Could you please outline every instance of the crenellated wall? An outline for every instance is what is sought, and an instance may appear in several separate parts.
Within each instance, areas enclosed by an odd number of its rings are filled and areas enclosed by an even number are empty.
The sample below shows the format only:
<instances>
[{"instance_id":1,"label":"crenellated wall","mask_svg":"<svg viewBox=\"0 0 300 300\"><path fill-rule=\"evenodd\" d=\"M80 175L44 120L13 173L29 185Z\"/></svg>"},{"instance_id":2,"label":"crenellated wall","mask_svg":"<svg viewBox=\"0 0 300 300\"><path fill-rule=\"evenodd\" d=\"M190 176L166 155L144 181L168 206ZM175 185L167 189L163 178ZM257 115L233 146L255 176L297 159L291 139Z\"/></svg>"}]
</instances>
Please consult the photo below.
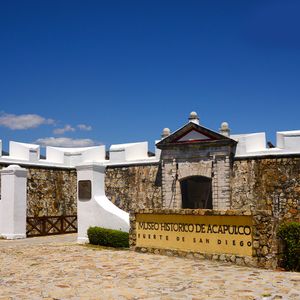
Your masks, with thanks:
<instances>
[{"instance_id":1,"label":"crenellated wall","mask_svg":"<svg viewBox=\"0 0 300 300\"><path fill-rule=\"evenodd\" d=\"M269 158L242 158L233 160L232 175L230 182L231 190L231 201L230 208L234 209L269 210L283 221L291 220L300 221L300 156L273 157ZM106 166L105 191L107 196L114 204L128 212L136 209L151 208L163 208L162 193L162 171L160 163ZM76 170L71 168L57 168L30 166L21 165L29 170L27 183L28 207L27 212L28 216L60 215L65 214L76 214L76 189ZM188 168L193 173L195 168L194 163L182 162L178 172L178 179L184 176ZM215 163L215 172L219 173L218 178L225 181L227 177L220 176L222 172L221 168L217 169ZM1 164L0 169L7 165ZM200 169L205 166L199 164ZM219 198L223 196L221 190Z\"/></svg>"},{"instance_id":2,"label":"crenellated wall","mask_svg":"<svg viewBox=\"0 0 300 300\"><path fill-rule=\"evenodd\" d=\"M105 191L107 196L114 204L128 212L138 209L151 208L181 208L181 201L180 180L193 175L205 176L212 179L213 199L213 209L234 209L267 210L283 221L291 220L300 221L300 154L287 154L246 157L232 157L231 150L224 147L211 148L204 149L191 145L177 149L170 147L163 151L161 159L157 157L143 157L142 161L129 160L121 162L108 160L100 162L106 166ZM27 216L37 216L71 214L76 214L76 200L77 196L76 171L74 167L43 160L36 162L26 161L9 156L1 156L0 169L12 164L17 164L29 170L27 186L28 205ZM96 150L101 152L101 158L104 147L84 150L54 149L61 154L68 157L72 154L74 158L81 151L83 161ZM130 158L135 149L143 146L143 154L146 148L142 142L142 145L134 144L119 145L111 150ZM30 152L32 145L20 144Z\"/></svg>"}]
</instances>

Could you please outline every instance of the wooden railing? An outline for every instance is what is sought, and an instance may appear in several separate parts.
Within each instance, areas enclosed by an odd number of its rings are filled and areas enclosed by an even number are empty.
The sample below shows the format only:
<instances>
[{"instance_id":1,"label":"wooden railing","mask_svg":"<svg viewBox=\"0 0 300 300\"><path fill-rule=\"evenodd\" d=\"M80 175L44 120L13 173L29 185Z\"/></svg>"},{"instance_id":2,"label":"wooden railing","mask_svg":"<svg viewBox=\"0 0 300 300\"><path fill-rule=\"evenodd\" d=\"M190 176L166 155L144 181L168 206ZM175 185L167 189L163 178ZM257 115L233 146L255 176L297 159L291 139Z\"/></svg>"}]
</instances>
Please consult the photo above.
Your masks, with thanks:
<instances>
[{"instance_id":1,"label":"wooden railing","mask_svg":"<svg viewBox=\"0 0 300 300\"><path fill-rule=\"evenodd\" d=\"M54 235L70 233L77 233L77 215L66 215L64 216L53 216L31 217L27 217L27 229L26 231L27 237L41 236L50 235Z\"/></svg>"}]
</instances>

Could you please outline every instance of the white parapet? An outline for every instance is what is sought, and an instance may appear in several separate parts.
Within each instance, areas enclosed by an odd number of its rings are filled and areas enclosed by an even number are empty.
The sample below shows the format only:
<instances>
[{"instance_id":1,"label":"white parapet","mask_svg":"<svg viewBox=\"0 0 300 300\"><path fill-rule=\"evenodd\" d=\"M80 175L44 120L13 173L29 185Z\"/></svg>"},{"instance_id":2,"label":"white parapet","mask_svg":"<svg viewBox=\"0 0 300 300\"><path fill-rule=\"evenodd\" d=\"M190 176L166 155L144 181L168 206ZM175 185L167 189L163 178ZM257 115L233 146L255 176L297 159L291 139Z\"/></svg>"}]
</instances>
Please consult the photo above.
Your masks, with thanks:
<instances>
[{"instance_id":1,"label":"white parapet","mask_svg":"<svg viewBox=\"0 0 300 300\"><path fill-rule=\"evenodd\" d=\"M255 133L249 134L231 135L230 137L238 142L236 150L236 157L258 156L273 155L296 154L300 154L300 130L296 130L292 131L287 131L277 132L277 136L276 147L266 148L266 138L265 133Z\"/></svg>"},{"instance_id":2,"label":"white parapet","mask_svg":"<svg viewBox=\"0 0 300 300\"><path fill-rule=\"evenodd\" d=\"M158 162L160 157L160 150L156 148L155 152L155 156L148 157L148 143L146 142L112 145L110 151L111 160L106 160L106 156L105 145L94 146L90 147L69 148L46 146L46 158L40 158L40 146L35 144L30 144L11 141L9 155L1 156L1 139L0 142L0 162L10 164L31 165L64 168L73 168L77 165L88 162L98 162L107 165L132 164L139 163L145 164L151 162Z\"/></svg>"},{"instance_id":3,"label":"white parapet","mask_svg":"<svg viewBox=\"0 0 300 300\"><path fill-rule=\"evenodd\" d=\"M40 147L39 145L10 141L9 144L9 155L12 159L21 160L32 162L36 162L39 160L40 156Z\"/></svg>"},{"instance_id":4,"label":"white parapet","mask_svg":"<svg viewBox=\"0 0 300 300\"><path fill-rule=\"evenodd\" d=\"M70 166L79 164L85 162L89 161L102 162L105 160L105 145L90 147L78 148L70 148L50 147L46 147L46 161L51 162L63 164Z\"/></svg>"},{"instance_id":5,"label":"white parapet","mask_svg":"<svg viewBox=\"0 0 300 300\"><path fill-rule=\"evenodd\" d=\"M103 164L91 163L86 163L77 166L78 195L77 200L78 228L78 243L88 243L87 231L90 226L97 226L105 228L119 230L127 232L129 231L129 214L115 206L105 195L105 187L104 183L105 173L105 167Z\"/></svg>"},{"instance_id":6,"label":"white parapet","mask_svg":"<svg viewBox=\"0 0 300 300\"><path fill-rule=\"evenodd\" d=\"M236 150L236 156L250 154L248 153L263 151L267 150L266 147L266 136L264 132L259 132L261 133L242 134L238 135L231 135L230 137L238 142Z\"/></svg>"},{"instance_id":7,"label":"white parapet","mask_svg":"<svg viewBox=\"0 0 300 300\"><path fill-rule=\"evenodd\" d=\"M285 149L287 151L296 152L300 152L300 130L296 130L292 131L287 131L277 132L277 147L281 149Z\"/></svg>"},{"instance_id":8,"label":"white parapet","mask_svg":"<svg viewBox=\"0 0 300 300\"><path fill-rule=\"evenodd\" d=\"M132 143L122 144L111 145L110 150L110 162L113 163L119 163L132 161L143 160L148 159L148 142L140 142L136 143Z\"/></svg>"},{"instance_id":9,"label":"white parapet","mask_svg":"<svg viewBox=\"0 0 300 300\"><path fill-rule=\"evenodd\" d=\"M0 212L0 236L1 236L7 239L17 239L26 237L26 210L27 188L27 170L22 168L17 165L10 165L10 166L0 171L1 175L1 189Z\"/></svg>"}]
</instances>

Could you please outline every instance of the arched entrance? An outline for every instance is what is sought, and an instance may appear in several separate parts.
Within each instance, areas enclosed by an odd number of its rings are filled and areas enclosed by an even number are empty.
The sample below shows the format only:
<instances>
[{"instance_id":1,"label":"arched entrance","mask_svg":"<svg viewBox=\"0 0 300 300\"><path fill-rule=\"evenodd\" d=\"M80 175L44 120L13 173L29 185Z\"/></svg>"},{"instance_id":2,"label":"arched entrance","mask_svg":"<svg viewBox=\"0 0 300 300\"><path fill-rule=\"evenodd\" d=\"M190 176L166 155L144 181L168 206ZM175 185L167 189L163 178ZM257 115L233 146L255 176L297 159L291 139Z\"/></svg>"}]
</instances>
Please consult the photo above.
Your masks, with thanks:
<instances>
[{"instance_id":1,"label":"arched entrance","mask_svg":"<svg viewBox=\"0 0 300 300\"><path fill-rule=\"evenodd\" d=\"M211 178L206 177L202 176L191 176L184 179L180 181L182 200L182 208L186 208L195 209L197 208L202 209L212 209L212 182Z\"/></svg>"}]
</instances>

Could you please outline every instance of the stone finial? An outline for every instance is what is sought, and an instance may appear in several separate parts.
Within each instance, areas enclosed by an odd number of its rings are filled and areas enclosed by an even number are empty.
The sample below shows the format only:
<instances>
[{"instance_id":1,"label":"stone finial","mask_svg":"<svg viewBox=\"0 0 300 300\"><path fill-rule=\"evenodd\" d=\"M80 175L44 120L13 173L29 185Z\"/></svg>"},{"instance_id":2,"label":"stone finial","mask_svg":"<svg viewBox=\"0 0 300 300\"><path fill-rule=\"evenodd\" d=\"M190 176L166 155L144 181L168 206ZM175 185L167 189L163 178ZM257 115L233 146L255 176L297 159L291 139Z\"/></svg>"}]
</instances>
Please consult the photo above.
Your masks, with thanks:
<instances>
[{"instance_id":1,"label":"stone finial","mask_svg":"<svg viewBox=\"0 0 300 300\"><path fill-rule=\"evenodd\" d=\"M196 112L194 111L193 110L190 114L189 119L188 117L189 122L192 122L198 125L199 125L200 121L199 123L199 118Z\"/></svg>"},{"instance_id":2,"label":"stone finial","mask_svg":"<svg viewBox=\"0 0 300 300\"><path fill-rule=\"evenodd\" d=\"M222 122L221 124L221 128L219 130L220 134L221 134L228 137L230 136L230 131L229 124L226 122Z\"/></svg>"},{"instance_id":3,"label":"stone finial","mask_svg":"<svg viewBox=\"0 0 300 300\"><path fill-rule=\"evenodd\" d=\"M161 135L162 138L165 138L170 135L171 132L169 128L164 128Z\"/></svg>"}]
</instances>

